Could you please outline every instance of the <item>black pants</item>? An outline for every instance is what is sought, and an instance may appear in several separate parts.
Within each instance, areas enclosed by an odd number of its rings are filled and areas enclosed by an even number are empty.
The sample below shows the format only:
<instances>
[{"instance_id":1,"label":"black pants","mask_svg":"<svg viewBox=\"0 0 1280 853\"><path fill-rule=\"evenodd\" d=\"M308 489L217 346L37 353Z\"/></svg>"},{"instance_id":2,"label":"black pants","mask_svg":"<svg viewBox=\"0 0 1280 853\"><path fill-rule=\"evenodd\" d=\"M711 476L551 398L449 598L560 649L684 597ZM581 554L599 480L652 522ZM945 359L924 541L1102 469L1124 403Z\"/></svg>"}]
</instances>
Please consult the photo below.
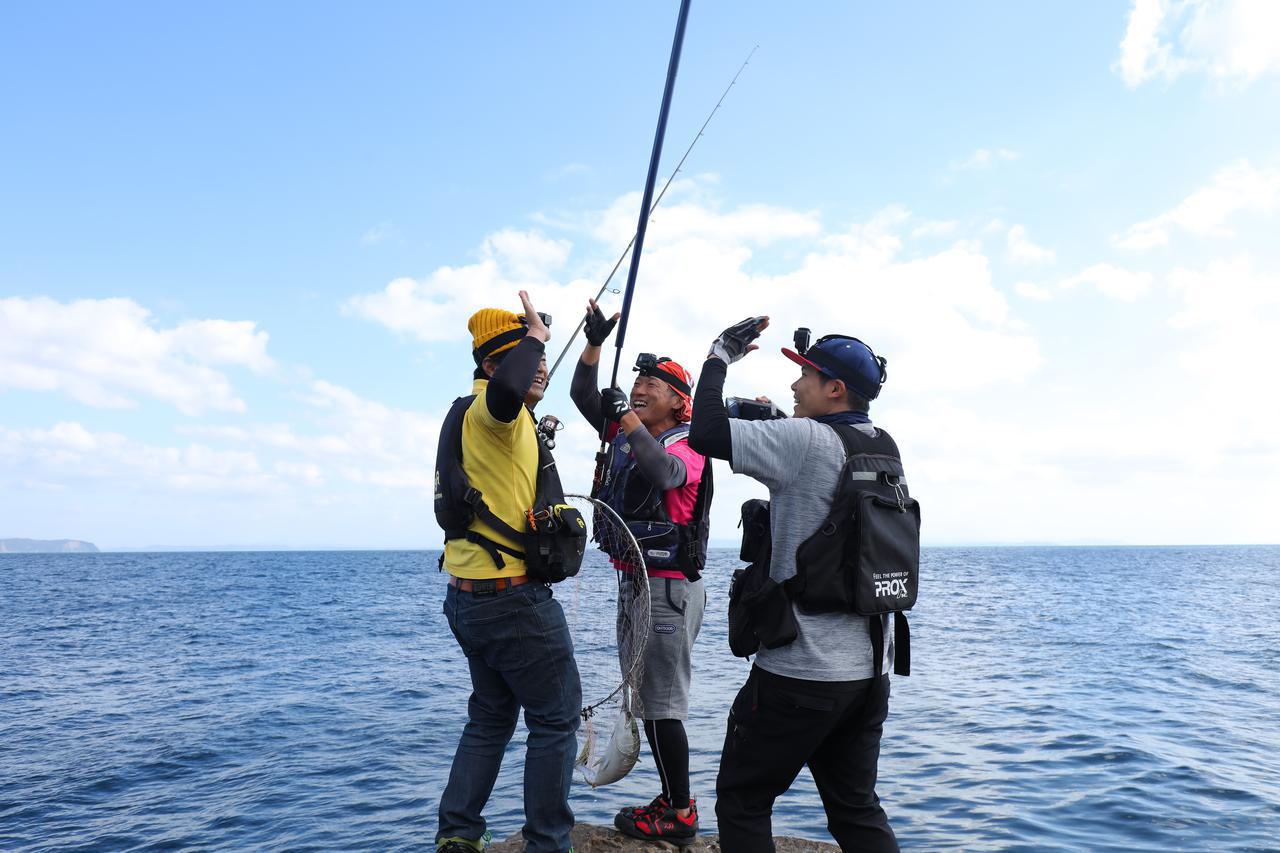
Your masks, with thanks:
<instances>
[{"instance_id":1,"label":"black pants","mask_svg":"<svg viewBox=\"0 0 1280 853\"><path fill-rule=\"evenodd\" d=\"M785 678L754 667L731 707L716 787L716 809L722 849L736 853L774 852L771 821L774 800L788 789L803 766L808 764L825 808L830 832L843 851L898 851L898 844L875 792L882 727L888 713L889 677L843 682L822 682Z\"/></svg>"}]
</instances>

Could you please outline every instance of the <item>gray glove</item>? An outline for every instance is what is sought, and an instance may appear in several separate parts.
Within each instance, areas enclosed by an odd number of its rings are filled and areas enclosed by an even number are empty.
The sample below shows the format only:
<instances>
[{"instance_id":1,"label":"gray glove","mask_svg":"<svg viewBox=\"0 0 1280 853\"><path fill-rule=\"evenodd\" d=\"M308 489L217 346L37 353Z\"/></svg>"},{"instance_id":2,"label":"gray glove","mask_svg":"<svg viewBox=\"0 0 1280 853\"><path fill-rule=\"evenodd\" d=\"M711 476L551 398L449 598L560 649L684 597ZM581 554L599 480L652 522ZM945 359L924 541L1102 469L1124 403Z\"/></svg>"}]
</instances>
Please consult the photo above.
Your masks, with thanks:
<instances>
[{"instance_id":1,"label":"gray glove","mask_svg":"<svg viewBox=\"0 0 1280 853\"><path fill-rule=\"evenodd\" d=\"M727 364L731 364L739 360L746 354L748 345L760 335L759 325L764 321L765 316L757 316L748 318L724 330L712 344L707 355L718 357Z\"/></svg>"}]
</instances>

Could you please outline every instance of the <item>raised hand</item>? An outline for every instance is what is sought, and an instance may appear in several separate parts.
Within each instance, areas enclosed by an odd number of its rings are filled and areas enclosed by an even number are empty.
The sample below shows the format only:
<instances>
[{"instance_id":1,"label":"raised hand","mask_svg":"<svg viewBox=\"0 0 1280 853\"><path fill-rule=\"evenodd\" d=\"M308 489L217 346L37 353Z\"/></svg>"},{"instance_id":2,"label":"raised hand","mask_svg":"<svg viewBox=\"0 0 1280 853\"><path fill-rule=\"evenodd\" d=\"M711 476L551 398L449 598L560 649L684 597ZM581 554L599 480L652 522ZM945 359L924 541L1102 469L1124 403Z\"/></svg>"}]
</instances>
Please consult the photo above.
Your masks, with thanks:
<instances>
[{"instance_id":1,"label":"raised hand","mask_svg":"<svg viewBox=\"0 0 1280 853\"><path fill-rule=\"evenodd\" d=\"M594 299L589 299L584 328L584 334L589 344L597 347L601 346L611 333L620 317L620 313L616 313L607 320Z\"/></svg>"},{"instance_id":2,"label":"raised hand","mask_svg":"<svg viewBox=\"0 0 1280 853\"><path fill-rule=\"evenodd\" d=\"M525 320L529 330L528 334L537 337L545 343L550 340L551 335L550 331L532 305L527 292L521 289L519 296L523 307Z\"/></svg>"},{"instance_id":3,"label":"raised hand","mask_svg":"<svg viewBox=\"0 0 1280 853\"><path fill-rule=\"evenodd\" d=\"M713 341L707 357L716 357L731 365L742 358L748 353L759 348L750 342L755 340L769 324L769 317L763 315L748 318L727 328Z\"/></svg>"}]
</instances>

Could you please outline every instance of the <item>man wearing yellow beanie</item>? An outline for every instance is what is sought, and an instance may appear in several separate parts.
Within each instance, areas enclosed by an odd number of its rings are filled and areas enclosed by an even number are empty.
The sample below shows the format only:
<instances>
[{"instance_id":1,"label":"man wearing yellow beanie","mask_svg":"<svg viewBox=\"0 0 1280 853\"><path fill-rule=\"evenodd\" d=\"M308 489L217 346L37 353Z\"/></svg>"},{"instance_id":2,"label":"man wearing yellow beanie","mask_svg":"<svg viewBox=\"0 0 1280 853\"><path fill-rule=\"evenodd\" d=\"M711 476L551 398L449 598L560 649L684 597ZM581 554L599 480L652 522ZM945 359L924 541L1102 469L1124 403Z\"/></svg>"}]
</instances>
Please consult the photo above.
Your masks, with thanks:
<instances>
[{"instance_id":1,"label":"man wearing yellow beanie","mask_svg":"<svg viewBox=\"0 0 1280 853\"><path fill-rule=\"evenodd\" d=\"M468 321L476 367L472 400L462 416L460 448L448 448L443 436L437 456L437 517L447 534L442 564L450 576L443 610L469 666L473 690L468 705L468 717L439 806L438 853L473 853L482 849L488 834L482 812L493 788L522 707L529 733L524 766L525 850L537 853L568 851L574 818L568 803L581 703L581 686L565 617L548 584L529 580L520 543L474 516L463 531L451 530L441 514L441 469L458 455L465 478L498 520L517 531L526 529L525 514L534 503L538 476L538 440L531 410L544 396L548 377L544 350L551 333L522 290L523 316L498 308L480 309Z\"/></svg>"}]
</instances>

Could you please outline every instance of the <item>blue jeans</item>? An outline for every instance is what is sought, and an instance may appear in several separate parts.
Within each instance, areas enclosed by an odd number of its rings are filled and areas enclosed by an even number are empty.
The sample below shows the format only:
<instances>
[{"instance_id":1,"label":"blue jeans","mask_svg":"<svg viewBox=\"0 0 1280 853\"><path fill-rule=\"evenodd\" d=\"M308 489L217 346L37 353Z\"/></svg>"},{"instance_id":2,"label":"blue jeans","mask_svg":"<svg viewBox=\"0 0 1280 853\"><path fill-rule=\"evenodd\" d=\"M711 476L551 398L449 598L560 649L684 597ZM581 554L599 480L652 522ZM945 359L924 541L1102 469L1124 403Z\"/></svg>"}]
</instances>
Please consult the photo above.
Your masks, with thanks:
<instances>
[{"instance_id":1,"label":"blue jeans","mask_svg":"<svg viewBox=\"0 0 1280 853\"><path fill-rule=\"evenodd\" d=\"M449 585L443 608L451 629L467 659L473 687L468 706L468 717L440 803L437 839L455 837L479 840L487 828L481 813L492 792L507 744L511 739L522 707L528 732L523 779L525 822L522 832L528 853L562 853L569 850L574 817L568 803L582 700L579 676L564 614L548 586L531 582L486 595L462 592Z\"/></svg>"}]
</instances>

